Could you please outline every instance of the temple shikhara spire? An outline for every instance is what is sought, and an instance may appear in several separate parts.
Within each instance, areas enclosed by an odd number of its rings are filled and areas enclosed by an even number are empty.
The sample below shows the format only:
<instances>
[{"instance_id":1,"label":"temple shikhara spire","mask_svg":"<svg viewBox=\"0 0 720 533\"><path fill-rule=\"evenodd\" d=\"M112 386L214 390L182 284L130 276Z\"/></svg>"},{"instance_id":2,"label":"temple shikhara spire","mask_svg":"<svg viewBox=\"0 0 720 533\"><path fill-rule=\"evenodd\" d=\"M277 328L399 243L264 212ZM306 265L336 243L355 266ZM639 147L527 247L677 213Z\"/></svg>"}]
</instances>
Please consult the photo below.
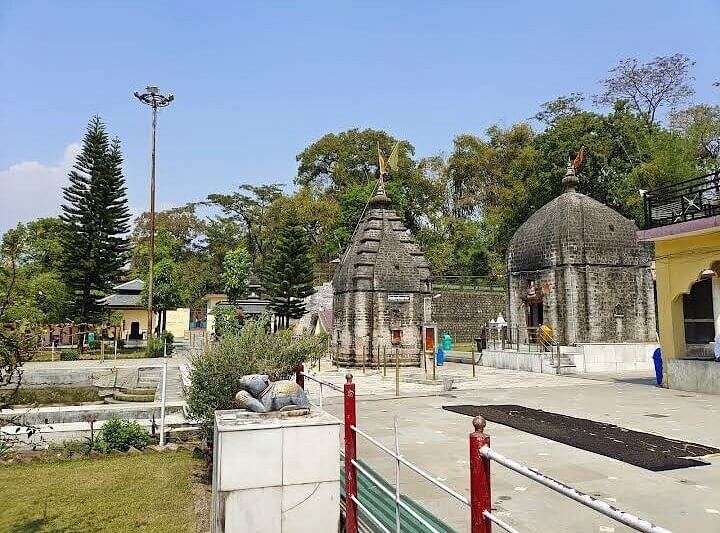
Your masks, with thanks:
<instances>
[{"instance_id":1,"label":"temple shikhara spire","mask_svg":"<svg viewBox=\"0 0 720 533\"><path fill-rule=\"evenodd\" d=\"M385 354L390 358L398 357L400 365L419 366L422 349L422 325L430 320L431 294L430 270L422 252L399 217L390 206L391 202L385 191L385 178L389 172L398 170L399 143L395 143L386 163L378 144L378 183L358 223L341 265L333 276L333 345L340 364L351 366L365 364L369 366L377 366Z\"/></svg>"}]
</instances>

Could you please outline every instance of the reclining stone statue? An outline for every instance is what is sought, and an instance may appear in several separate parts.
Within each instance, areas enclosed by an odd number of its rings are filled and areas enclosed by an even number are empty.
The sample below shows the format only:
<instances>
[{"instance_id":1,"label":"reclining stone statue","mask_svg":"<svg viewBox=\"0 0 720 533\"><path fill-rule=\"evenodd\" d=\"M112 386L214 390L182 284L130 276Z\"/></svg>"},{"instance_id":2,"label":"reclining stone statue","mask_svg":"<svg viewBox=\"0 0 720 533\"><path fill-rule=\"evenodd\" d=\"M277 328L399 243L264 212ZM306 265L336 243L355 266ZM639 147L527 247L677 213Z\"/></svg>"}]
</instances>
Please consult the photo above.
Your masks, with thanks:
<instances>
[{"instance_id":1,"label":"reclining stone statue","mask_svg":"<svg viewBox=\"0 0 720 533\"><path fill-rule=\"evenodd\" d=\"M240 381L241 389L235 396L235 402L238 407L252 411L262 413L274 411L290 411L310 408L310 404L304 391L298 384L290 380L270 381L268 375L253 374L243 376Z\"/></svg>"}]
</instances>

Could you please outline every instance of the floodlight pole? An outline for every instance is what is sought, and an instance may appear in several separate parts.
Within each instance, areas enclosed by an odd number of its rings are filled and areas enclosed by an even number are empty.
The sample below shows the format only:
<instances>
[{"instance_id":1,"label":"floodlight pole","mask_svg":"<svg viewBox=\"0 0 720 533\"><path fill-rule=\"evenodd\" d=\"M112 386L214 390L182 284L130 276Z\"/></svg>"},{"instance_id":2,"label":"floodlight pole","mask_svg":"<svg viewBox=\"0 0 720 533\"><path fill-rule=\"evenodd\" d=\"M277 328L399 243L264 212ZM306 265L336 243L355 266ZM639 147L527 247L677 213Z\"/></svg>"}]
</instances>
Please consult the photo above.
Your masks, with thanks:
<instances>
[{"instance_id":1,"label":"floodlight pole","mask_svg":"<svg viewBox=\"0 0 720 533\"><path fill-rule=\"evenodd\" d=\"M160 94L158 88L154 86L148 86L145 93L134 92L135 97L143 103L152 107L152 137L151 160L150 199L150 224L149 247L149 269L147 293L148 295L148 331L147 335L149 340L153 335L153 324L154 320L153 305L153 283L154 261L155 219L155 186L156 164L156 137L157 111L158 107L164 107L169 105L174 99L173 94L164 95Z\"/></svg>"}]
</instances>

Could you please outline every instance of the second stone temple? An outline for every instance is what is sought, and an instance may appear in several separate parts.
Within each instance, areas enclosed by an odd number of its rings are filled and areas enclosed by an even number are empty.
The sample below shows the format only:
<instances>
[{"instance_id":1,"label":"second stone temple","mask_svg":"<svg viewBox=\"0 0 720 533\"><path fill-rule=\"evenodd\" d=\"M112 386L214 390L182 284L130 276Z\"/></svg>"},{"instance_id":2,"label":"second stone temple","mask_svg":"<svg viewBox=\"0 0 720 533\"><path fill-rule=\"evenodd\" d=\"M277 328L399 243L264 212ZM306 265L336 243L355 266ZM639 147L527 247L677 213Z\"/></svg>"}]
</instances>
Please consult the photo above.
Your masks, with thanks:
<instances>
[{"instance_id":1,"label":"second stone temple","mask_svg":"<svg viewBox=\"0 0 720 533\"><path fill-rule=\"evenodd\" d=\"M422 253L400 218L390 206L391 202L385 191L382 173L374 195L369 201L349 245L333 278L333 348L341 365L353 366L382 364L385 357L394 363L396 355L403 366L419 366L423 347L423 325L431 321L431 281L429 267Z\"/></svg>"}]
</instances>

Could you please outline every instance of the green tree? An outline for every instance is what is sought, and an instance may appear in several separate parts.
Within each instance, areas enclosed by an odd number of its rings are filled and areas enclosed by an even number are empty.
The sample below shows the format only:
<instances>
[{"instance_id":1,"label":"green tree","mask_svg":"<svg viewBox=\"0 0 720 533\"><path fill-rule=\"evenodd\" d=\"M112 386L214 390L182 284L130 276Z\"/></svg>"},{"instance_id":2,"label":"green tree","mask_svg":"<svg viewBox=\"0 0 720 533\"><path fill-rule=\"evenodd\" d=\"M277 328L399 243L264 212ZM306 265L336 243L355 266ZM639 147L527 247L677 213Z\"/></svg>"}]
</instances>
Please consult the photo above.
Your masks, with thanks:
<instances>
[{"instance_id":1,"label":"green tree","mask_svg":"<svg viewBox=\"0 0 720 533\"><path fill-rule=\"evenodd\" d=\"M305 307L303 299L315 292L313 285L313 263L310 251L310 241L305 230L298 226L289 226L280 231L271 254L265 263L262 273L263 286L270 296L270 306L273 311L281 320L283 326L288 328L290 319L300 318L305 312Z\"/></svg>"},{"instance_id":2,"label":"green tree","mask_svg":"<svg viewBox=\"0 0 720 533\"><path fill-rule=\"evenodd\" d=\"M196 208L194 204L189 204L184 206L168 209L156 213L155 226L156 235L155 242L155 255L156 259L168 258L179 263L193 256L200 248L200 241L204 235L207 224L196 215ZM144 212L136 218L131 237L133 248L131 267L134 274L139 277L146 275L148 270L149 260L148 250L150 230L150 219L149 212Z\"/></svg>"},{"instance_id":3,"label":"green tree","mask_svg":"<svg viewBox=\"0 0 720 533\"><path fill-rule=\"evenodd\" d=\"M129 229L129 215L124 178L122 174L122 157L118 139L110 141L104 125L99 117L95 116L89 123L81 151L69 176L70 184L63 189L64 202L60 218L64 225L63 254L63 271L68 284L73 292L75 304L75 316L80 320L91 320L98 317L99 308L96 302L97 298L107 293L120 278L126 261L129 245L125 235Z\"/></svg>"},{"instance_id":4,"label":"green tree","mask_svg":"<svg viewBox=\"0 0 720 533\"><path fill-rule=\"evenodd\" d=\"M284 227L290 225L301 225L305 230L312 243L311 251L317 262L324 262L334 259L339 253L337 244L332 242L332 232L337 227L340 210L340 205L332 195L319 193L306 186L299 188L294 194L278 197L270 206L268 212L268 224L271 232L275 233Z\"/></svg>"},{"instance_id":5,"label":"green tree","mask_svg":"<svg viewBox=\"0 0 720 533\"><path fill-rule=\"evenodd\" d=\"M72 298L59 270L62 249L61 244L62 226L58 218L41 218L25 225L21 224L6 234L8 239L19 238L22 244L15 268L12 296L5 309L6 320L11 321L27 320L33 323L50 323L63 322L71 310Z\"/></svg>"},{"instance_id":6,"label":"green tree","mask_svg":"<svg viewBox=\"0 0 720 533\"><path fill-rule=\"evenodd\" d=\"M247 292L250 267L250 258L246 248L240 247L227 253L223 263L223 279L225 291L230 302L234 302Z\"/></svg>"},{"instance_id":7,"label":"green tree","mask_svg":"<svg viewBox=\"0 0 720 533\"><path fill-rule=\"evenodd\" d=\"M294 183L336 197L341 205L341 219L353 218L353 228L379 177L378 158L378 145L386 158L398 140L384 131L371 129L351 129L337 134L327 134L309 146L296 156L298 163L298 173ZM415 149L410 142L402 140L399 144L397 170L389 173L386 179L386 189L394 208L411 230L416 230L423 213L417 210L426 194L425 185L412 157ZM363 198L359 210L355 209L350 213L342 213L343 203L340 196L346 193Z\"/></svg>"},{"instance_id":8,"label":"green tree","mask_svg":"<svg viewBox=\"0 0 720 533\"><path fill-rule=\"evenodd\" d=\"M696 147L698 166L704 170L716 170L720 165L720 106L714 105L698 104L671 114L671 128L688 139Z\"/></svg>"},{"instance_id":9,"label":"green tree","mask_svg":"<svg viewBox=\"0 0 720 533\"><path fill-rule=\"evenodd\" d=\"M187 299L187 293L183 285L179 269L176 263L171 260L166 258L161 260L154 265L153 282L153 304L155 311L159 314L158 327L159 332L165 331L167 323L167 310L182 307ZM147 283L144 284L141 302L147 306Z\"/></svg>"},{"instance_id":10,"label":"green tree","mask_svg":"<svg viewBox=\"0 0 720 533\"><path fill-rule=\"evenodd\" d=\"M27 320L13 321L7 316L7 311L17 297L16 290L19 265L27 244L27 229L20 223L17 228L9 231L4 234L0 243L0 326L0 383L0 388L3 392L0 396L0 410L10 404L21 383L23 364L30 359L37 340L37 328ZM0 432L0 448L6 439L6 435ZM5 424L0 418L0 426Z\"/></svg>"},{"instance_id":11,"label":"green tree","mask_svg":"<svg viewBox=\"0 0 720 533\"><path fill-rule=\"evenodd\" d=\"M231 194L210 194L205 204L220 208L225 216L223 218L241 225L246 239L246 247L251 257L253 268L256 269L261 265L263 257L273 236L270 232L268 226L268 211L271 204L283 195L281 185L275 184L257 186L245 184L240 186L238 191Z\"/></svg>"}]
</instances>

